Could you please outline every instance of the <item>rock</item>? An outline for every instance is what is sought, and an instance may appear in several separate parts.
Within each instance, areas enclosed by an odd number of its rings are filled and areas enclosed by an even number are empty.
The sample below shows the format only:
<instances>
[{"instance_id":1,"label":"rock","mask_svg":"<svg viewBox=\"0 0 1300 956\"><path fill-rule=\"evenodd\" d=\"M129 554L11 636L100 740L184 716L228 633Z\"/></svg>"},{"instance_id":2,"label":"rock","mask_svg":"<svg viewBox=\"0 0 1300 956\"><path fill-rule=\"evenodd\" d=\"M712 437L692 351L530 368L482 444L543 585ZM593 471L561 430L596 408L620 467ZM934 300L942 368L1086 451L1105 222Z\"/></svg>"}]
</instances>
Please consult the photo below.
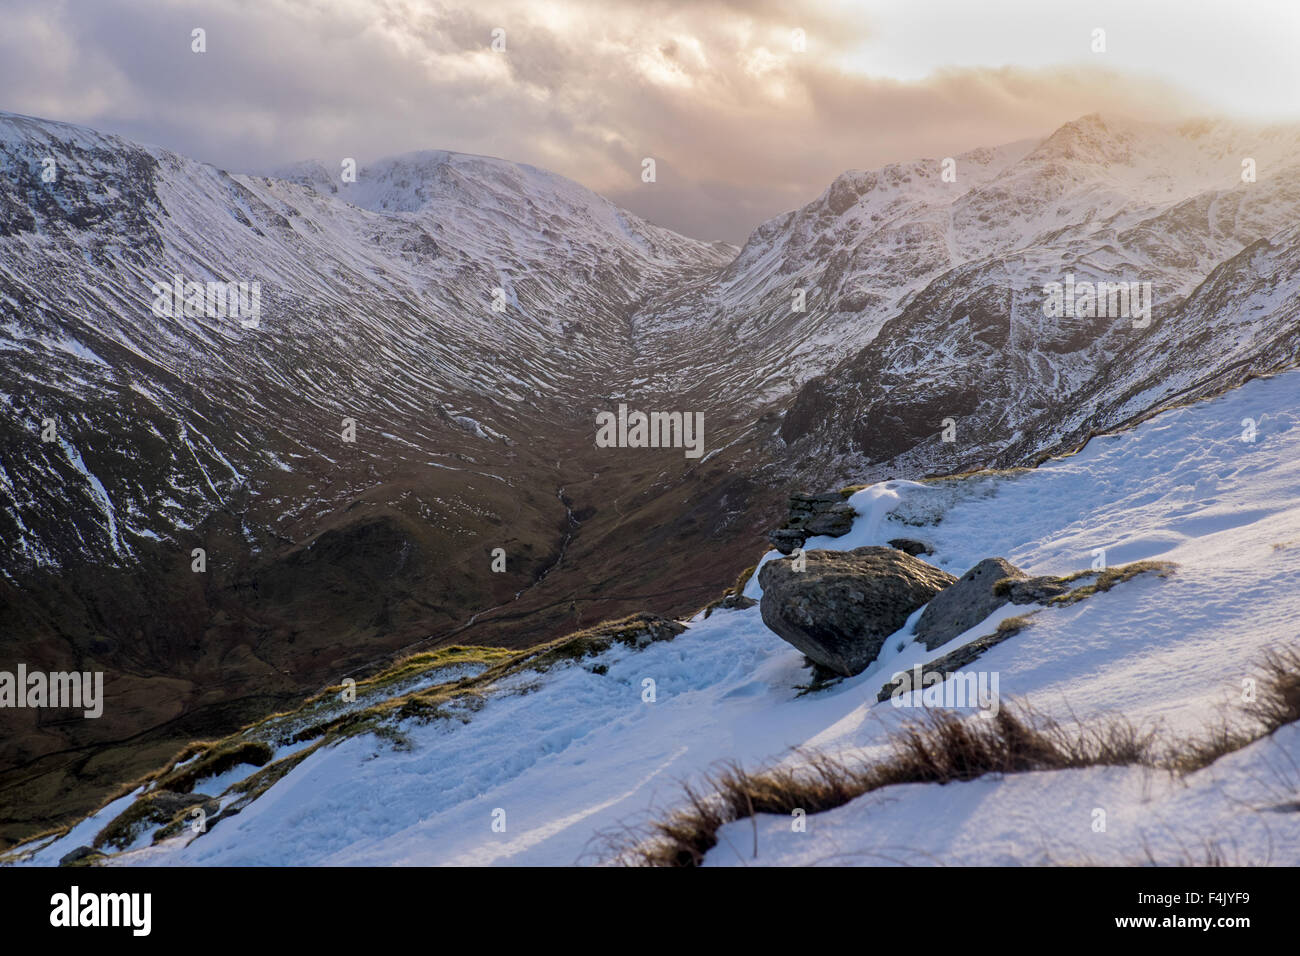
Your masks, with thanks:
<instances>
[{"instance_id":1,"label":"rock","mask_svg":"<svg viewBox=\"0 0 1300 956\"><path fill-rule=\"evenodd\" d=\"M844 501L844 497L836 491L827 493L795 493L790 496L790 506L792 515L798 513L815 514L833 505Z\"/></svg>"},{"instance_id":2,"label":"rock","mask_svg":"<svg viewBox=\"0 0 1300 956\"><path fill-rule=\"evenodd\" d=\"M924 644L927 650L933 650L982 621L1009 600L1005 595L994 593L994 584L1001 580L1024 578L1024 573L1002 558L986 558L970 569L955 583L934 597L916 624L915 633L917 640Z\"/></svg>"},{"instance_id":3,"label":"rock","mask_svg":"<svg viewBox=\"0 0 1300 956\"><path fill-rule=\"evenodd\" d=\"M897 549L916 557L926 554L932 554L934 549L929 545L915 539L903 538L892 539L888 542L889 546Z\"/></svg>"},{"instance_id":4,"label":"rock","mask_svg":"<svg viewBox=\"0 0 1300 956\"><path fill-rule=\"evenodd\" d=\"M1069 583L1058 578L1050 576L1042 576L1009 581L997 590L1011 603L1019 605L1044 602L1054 597L1067 593L1072 589Z\"/></svg>"},{"instance_id":5,"label":"rock","mask_svg":"<svg viewBox=\"0 0 1300 956\"><path fill-rule=\"evenodd\" d=\"M806 570L794 571L792 559L771 561L761 567L759 577L763 592L760 609L765 624L821 667L843 676L854 676L875 660L886 639L903 625L910 614L955 580L953 576L894 548L871 546L844 552L817 550L806 553Z\"/></svg>"},{"instance_id":6,"label":"rock","mask_svg":"<svg viewBox=\"0 0 1300 956\"><path fill-rule=\"evenodd\" d=\"M877 700L882 702L891 698L896 690L913 690L925 687L928 674L938 674L942 680L946 680L972 663L987 651L1020 632L1029 625L1027 617L1004 619L993 633L979 637L931 662L920 667L920 681L916 680L916 668L909 672L909 676L893 679L882 687L878 694Z\"/></svg>"},{"instance_id":7,"label":"rock","mask_svg":"<svg viewBox=\"0 0 1300 956\"><path fill-rule=\"evenodd\" d=\"M220 806L210 796L200 793L178 793L167 791L159 791L151 795L150 804L156 818L163 821L169 821L178 813L191 807L210 804L214 806Z\"/></svg>"},{"instance_id":8,"label":"rock","mask_svg":"<svg viewBox=\"0 0 1300 956\"><path fill-rule=\"evenodd\" d=\"M753 606L759 602L742 594L728 593L714 605L714 609L746 609Z\"/></svg>"},{"instance_id":9,"label":"rock","mask_svg":"<svg viewBox=\"0 0 1300 956\"><path fill-rule=\"evenodd\" d=\"M839 537L850 531L857 513L840 492L817 494L799 493L790 496L789 516L784 526L768 533L769 540L782 554L790 554L795 548L802 547L807 538L820 535Z\"/></svg>"},{"instance_id":10,"label":"rock","mask_svg":"<svg viewBox=\"0 0 1300 956\"><path fill-rule=\"evenodd\" d=\"M838 537L848 533L851 529L857 512L847 501L840 501L827 509L810 516L802 528L808 536L824 535Z\"/></svg>"},{"instance_id":11,"label":"rock","mask_svg":"<svg viewBox=\"0 0 1300 956\"><path fill-rule=\"evenodd\" d=\"M803 532L793 529L782 528L767 532L767 536L772 546L783 554L789 555L797 548L801 547L805 539Z\"/></svg>"},{"instance_id":12,"label":"rock","mask_svg":"<svg viewBox=\"0 0 1300 956\"><path fill-rule=\"evenodd\" d=\"M95 857L103 857L103 853L89 846L82 845L60 858L58 866L74 866Z\"/></svg>"}]
</instances>

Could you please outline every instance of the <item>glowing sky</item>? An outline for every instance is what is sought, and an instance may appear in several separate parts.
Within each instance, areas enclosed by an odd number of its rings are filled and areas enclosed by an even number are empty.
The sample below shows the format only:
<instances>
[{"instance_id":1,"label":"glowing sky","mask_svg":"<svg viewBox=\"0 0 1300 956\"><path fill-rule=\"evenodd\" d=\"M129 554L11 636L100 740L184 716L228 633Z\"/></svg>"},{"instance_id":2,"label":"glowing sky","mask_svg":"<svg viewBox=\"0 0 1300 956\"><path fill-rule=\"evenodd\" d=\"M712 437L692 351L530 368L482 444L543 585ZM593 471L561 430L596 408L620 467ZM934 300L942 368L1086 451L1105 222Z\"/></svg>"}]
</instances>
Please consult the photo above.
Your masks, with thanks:
<instances>
[{"instance_id":1,"label":"glowing sky","mask_svg":"<svg viewBox=\"0 0 1300 956\"><path fill-rule=\"evenodd\" d=\"M413 149L442 148L493 155L554 169L653 220L693 235L739 242L760 221L811 200L841 171L1042 135L1090 111L1173 121L1191 115L1226 115L1249 121L1300 121L1300 2L1161 0L917 0L790 2L726 0L474 0L446 3L412 0L4 0L0 10L0 109L90 125L170 148L236 171L263 171L292 160L317 157L333 168L344 155L364 161ZM657 159L657 183L640 182L642 158ZM206 30L207 53L191 52L191 30ZM1093 30L1105 30L1106 52L1093 52ZM493 29L505 30L505 52L491 49Z\"/></svg>"}]
</instances>

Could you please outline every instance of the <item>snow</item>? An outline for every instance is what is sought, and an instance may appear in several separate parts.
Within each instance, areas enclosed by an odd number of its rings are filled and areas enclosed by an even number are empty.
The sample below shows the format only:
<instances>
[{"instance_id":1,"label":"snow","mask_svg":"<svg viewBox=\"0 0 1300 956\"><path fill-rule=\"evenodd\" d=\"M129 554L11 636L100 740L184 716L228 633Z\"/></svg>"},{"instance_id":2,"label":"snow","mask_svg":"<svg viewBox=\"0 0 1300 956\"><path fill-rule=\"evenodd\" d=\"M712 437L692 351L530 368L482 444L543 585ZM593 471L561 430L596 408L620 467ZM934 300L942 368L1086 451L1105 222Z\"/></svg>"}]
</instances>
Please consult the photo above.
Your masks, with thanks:
<instances>
[{"instance_id":1,"label":"snow","mask_svg":"<svg viewBox=\"0 0 1300 956\"><path fill-rule=\"evenodd\" d=\"M908 784L869 794L835 810L806 818L807 832L794 832L790 820L765 814L757 819L758 857L753 856L755 823L745 819L725 826L705 865L723 866L898 865L1136 865L1155 859L1166 864L1204 864L1216 853L1230 865L1295 865L1300 837L1300 820L1283 806L1294 801L1300 777L1294 758L1300 751L1300 726L1290 725L1180 782L1166 773L1141 768L1111 767L993 776L945 785ZM1105 830L1093 830L1098 811L1104 812Z\"/></svg>"},{"instance_id":2,"label":"snow","mask_svg":"<svg viewBox=\"0 0 1300 956\"><path fill-rule=\"evenodd\" d=\"M107 531L113 551L120 554L121 548L113 504L103 484L86 466L79 451L65 439L59 438L59 442L69 463L87 480L91 490L91 494L106 522Z\"/></svg>"},{"instance_id":3,"label":"snow","mask_svg":"<svg viewBox=\"0 0 1300 956\"><path fill-rule=\"evenodd\" d=\"M133 801L144 792L142 787L112 801L77 823L61 838L36 842L29 848L24 846L24 854L32 854L22 862L32 865L55 866L64 855L81 846L91 844L97 832L130 806Z\"/></svg>"},{"instance_id":4,"label":"snow","mask_svg":"<svg viewBox=\"0 0 1300 956\"><path fill-rule=\"evenodd\" d=\"M317 750L244 810L193 841L173 841L120 855L115 863L245 865L568 864L601 860L606 836L669 810L680 801L679 785L726 759L753 766L799 760L794 747L858 756L881 753L889 731L914 712L875 698L892 673L993 630L1009 607L933 653L911 642L912 620L886 644L886 657L860 676L799 697L809 675L801 655L765 628L757 607L697 618L682 636L637 650L618 647L582 664L508 677L467 721L402 724L410 745L400 749L375 737L357 737ZM1089 569L1095 548L1106 548L1110 564L1158 555L1179 565L1168 579L1146 574L1072 605L1041 609L1027 629L985 653L972 667L999 675L1002 702L1017 698L1062 721L1117 714L1185 737L1207 727L1221 710L1231 713L1263 647L1294 637L1300 552L1300 372L1256 380L1217 399L1164 413L1129 432L1095 439L1080 453L1027 471L924 483L888 481L852 496L860 518L846 537L811 541L810 547L850 548L906 534L934 545L936 564L958 574L985 556L1003 555L1032 574ZM1300 728L1289 727L1182 780L1144 768L1098 768L982 778L968 783L892 787L807 819L807 833L792 833L789 819L768 817L730 824L707 860L710 865L866 863L1020 864L1178 860L1214 849L1244 863L1300 864L1300 814L1274 811L1298 785ZM1254 443L1239 438L1244 416L1263 423ZM496 810L505 810L505 833L491 828ZM655 701L642 700L645 679L654 680ZM1106 813L1105 833L1092 829L1097 809ZM759 857L752 859L753 827L758 826Z\"/></svg>"},{"instance_id":5,"label":"snow","mask_svg":"<svg viewBox=\"0 0 1300 956\"><path fill-rule=\"evenodd\" d=\"M318 367L319 348L348 356L358 379L386 383L378 402L410 422L461 390L498 399L561 394L583 376L617 367L605 353L589 368L553 328L555 315L583 315L587 342L635 340L638 388L775 399L863 345L928 283L998 284L1033 293L1071 262L1079 277L1130 271L1204 304L1182 327L1157 325L1137 372L1095 377L1111 356L1094 351L1071 363L1035 347L1024 354L1078 424L1090 410L1069 404L1088 381L1126 400L1111 421L1138 414L1236 361L1268 368L1252 341L1286 331L1295 297L1295 131L1258 150L1262 181L1245 189L1234 163L1257 134L1217 128L1188 131L1081 120L1041 143L1024 142L958 157L959 182L942 183L932 159L844 175L810 206L761 226L725 270L727 253L640 222L560 176L488 158L434 151L379 161L334 194L339 168L306 165L280 181L236 175L79 128L0 113L0 142L16 163L55 151L62 178L119 194L101 231L66 230L56 215L4 240L5 310L39 301L39 313L7 325L0 350L31 352L17 385L67 394L66 408L118 378L100 356L134 356L146 382L126 384L179 433L152 484L176 491L163 505L171 528L190 528L257 464L171 392L169 377L212 358L204 380L311 454L293 457L306 483L316 460L332 466L301 409L336 407L338 384ZM802 698L803 658L765 628L754 610L716 612L670 644L607 653L605 675L578 666L504 688L465 724L409 725L410 751L365 737L317 752L246 810L189 845L141 849L123 862L568 863L594 850L593 835L673 805L678 785L720 759L771 762L801 745L870 752L903 714L874 698L889 675L993 628L1005 609L942 649L923 653L905 626L868 673ZM1029 630L990 651L976 666L998 670L1003 694L1029 697L1052 713L1122 712L1191 731L1230 696L1262 645L1293 634L1297 561L1295 376L1284 376L1155 420L1030 473L932 483L884 482L853 497L861 517L848 537L809 541L809 547L847 548L903 536L927 539L938 565L958 575L981 558L999 554L1035 573L1088 569L1100 548L1112 564L1153 556L1180 563L1172 579L1139 578L1077 605L1040 612ZM295 318L248 336L233 323L147 320L150 282L170 274L232 276L280 289ZM137 463L129 445L68 451L91 491L83 509L119 549L115 502L128 516L131 493L113 472ZM12 463L3 491L25 554L44 556L36 504L80 505L63 484ZM961 357L950 340L919 338L890 361L889 371L943 377ZM146 232L161 244L145 266L116 257L87 274L94 242L128 247ZM902 806L970 801L994 780L902 800ZM94 431L111 436L127 414L140 427L136 406L104 404ZM1252 272L1211 271L1261 235L1274 238L1251 253ZM487 291L499 284L512 292L509 322L488 311ZM1019 331L1034 342L1053 331L1028 322L1024 297L1012 304ZM489 430L489 405L462 408L465 427ZM911 841L939 859L959 859L958 846ZM810 289L810 312L791 315L789 291ZM1203 343L1180 367L1164 354L1187 342ZM146 191L128 159L157 162ZM840 296L866 286L878 298L849 308ZM71 288L53 280L73 269L93 277ZM1255 443L1239 440L1243 418L1261 423ZM491 810L508 810L507 832L490 830ZM656 680L657 702L641 701L644 678ZM825 263L843 258L845 268L833 284ZM630 307L667 288L671 301ZM849 825L836 838L864 849ZM978 260L986 266L956 275L952 267ZM1019 428L1069 425L1026 418Z\"/></svg>"}]
</instances>

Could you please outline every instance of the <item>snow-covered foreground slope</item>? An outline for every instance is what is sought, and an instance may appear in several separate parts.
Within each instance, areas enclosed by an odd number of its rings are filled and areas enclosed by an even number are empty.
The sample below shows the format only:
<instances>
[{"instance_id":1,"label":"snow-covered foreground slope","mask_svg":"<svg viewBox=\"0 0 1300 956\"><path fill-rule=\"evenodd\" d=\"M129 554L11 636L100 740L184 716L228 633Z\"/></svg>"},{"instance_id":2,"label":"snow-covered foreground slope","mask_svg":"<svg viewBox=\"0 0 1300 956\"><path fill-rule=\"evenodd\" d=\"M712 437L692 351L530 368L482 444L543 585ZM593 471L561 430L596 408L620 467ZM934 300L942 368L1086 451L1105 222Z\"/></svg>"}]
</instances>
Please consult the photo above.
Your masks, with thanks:
<instances>
[{"instance_id":1,"label":"snow-covered foreground slope","mask_svg":"<svg viewBox=\"0 0 1300 956\"><path fill-rule=\"evenodd\" d=\"M402 721L403 746L366 734L318 749L241 812L196 837L190 832L113 857L113 862L149 864L568 864L600 860L610 835L668 811L680 800L680 783L729 758L750 767L801 758L791 747L867 756L883 751L886 733L917 712L876 700L890 674L992 631L1009 607L928 655L903 629L866 673L799 697L808 675L801 655L765 628L757 607L698 618L678 638L505 679L466 720ZM1294 641L1300 613L1300 372L1251 382L1219 398L1165 413L1126 433L1096 439L1082 452L1031 471L875 485L853 495L859 518L846 537L812 539L806 547L849 548L907 535L935 546L928 559L957 574L989 555L1002 555L1032 574L1086 570L1103 547L1110 565L1150 558L1177 562L1172 576L1143 575L1072 605L1039 609L1030 627L985 654L972 668L998 673L1002 707L1018 698L1065 722L1115 714L1162 727L1170 739L1190 736L1242 708L1241 689L1265 648ZM1292 725L1185 778L1142 768L1100 768L985 777L968 783L890 787L808 820L806 833L792 833L789 819L760 818L757 863L1046 863L1198 860L1211 845L1231 862L1300 864L1300 813L1273 810L1295 800L1300 782L1300 727ZM724 827L709 864L753 864L751 822ZM121 810L120 804L31 856L32 863L53 864ZM1107 812L1106 832L1092 830L1097 808ZM646 679L655 681L655 701L643 700ZM1254 441L1243 440L1245 419L1255 422ZM202 781L194 790L216 796L220 789ZM223 787L246 775L236 770L220 778Z\"/></svg>"}]
</instances>

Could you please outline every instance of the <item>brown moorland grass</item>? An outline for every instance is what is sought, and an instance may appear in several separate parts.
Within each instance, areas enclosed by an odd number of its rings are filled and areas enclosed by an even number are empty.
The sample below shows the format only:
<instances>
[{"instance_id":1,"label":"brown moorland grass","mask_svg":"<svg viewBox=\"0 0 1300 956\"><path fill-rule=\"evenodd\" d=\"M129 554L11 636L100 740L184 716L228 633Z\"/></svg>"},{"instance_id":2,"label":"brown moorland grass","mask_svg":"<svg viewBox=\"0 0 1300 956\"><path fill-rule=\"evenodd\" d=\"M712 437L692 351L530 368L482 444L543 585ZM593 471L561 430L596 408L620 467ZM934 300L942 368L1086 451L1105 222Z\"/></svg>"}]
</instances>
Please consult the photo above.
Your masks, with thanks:
<instances>
[{"instance_id":1,"label":"brown moorland grass","mask_svg":"<svg viewBox=\"0 0 1300 956\"><path fill-rule=\"evenodd\" d=\"M907 783L944 783L969 780L991 773L1009 773L1106 765L1124 765L1153 761L1154 732L1143 732L1122 719L1092 729L1070 731L1053 721L1035 718L1029 711L1004 708L992 719L965 719L952 711L934 711L902 728L891 740L892 752L883 760L858 764L821 753L808 754L799 768L777 767L752 773L732 762L705 776L702 786L684 785L685 805L661 821L604 837L616 863L645 866L696 866L716 843L719 829L726 824L761 813L789 816L797 809L812 814L839 807L860 796L883 787Z\"/></svg>"},{"instance_id":2,"label":"brown moorland grass","mask_svg":"<svg viewBox=\"0 0 1300 956\"><path fill-rule=\"evenodd\" d=\"M664 818L645 825L604 833L598 837L611 863L634 866L697 866L717 843L719 830L727 824L763 813L789 816L798 809L810 815L839 807L869 792L902 783L945 783L975 779L984 775L1103 766L1145 766L1181 774L1191 773L1300 719L1300 647L1271 648L1262 654L1262 676L1244 724L1222 720L1198 738L1161 746L1155 729L1141 729L1122 717L1069 728L1035 715L1023 706L1004 706L993 719L968 718L940 709L904 726L890 738L891 752L881 760L858 763L821 753L806 754L798 767L782 766L751 772L733 761L706 775L699 785L683 784L684 805Z\"/></svg>"},{"instance_id":3,"label":"brown moorland grass","mask_svg":"<svg viewBox=\"0 0 1300 956\"><path fill-rule=\"evenodd\" d=\"M1284 646L1267 649L1261 657L1262 678L1256 681L1254 701L1242 701L1246 719L1235 723L1227 718L1221 719L1200 736L1170 751L1166 760L1167 766L1181 773L1189 773L1204 768L1226 754L1239 750L1287 725L1300 720L1300 646Z\"/></svg>"}]
</instances>

